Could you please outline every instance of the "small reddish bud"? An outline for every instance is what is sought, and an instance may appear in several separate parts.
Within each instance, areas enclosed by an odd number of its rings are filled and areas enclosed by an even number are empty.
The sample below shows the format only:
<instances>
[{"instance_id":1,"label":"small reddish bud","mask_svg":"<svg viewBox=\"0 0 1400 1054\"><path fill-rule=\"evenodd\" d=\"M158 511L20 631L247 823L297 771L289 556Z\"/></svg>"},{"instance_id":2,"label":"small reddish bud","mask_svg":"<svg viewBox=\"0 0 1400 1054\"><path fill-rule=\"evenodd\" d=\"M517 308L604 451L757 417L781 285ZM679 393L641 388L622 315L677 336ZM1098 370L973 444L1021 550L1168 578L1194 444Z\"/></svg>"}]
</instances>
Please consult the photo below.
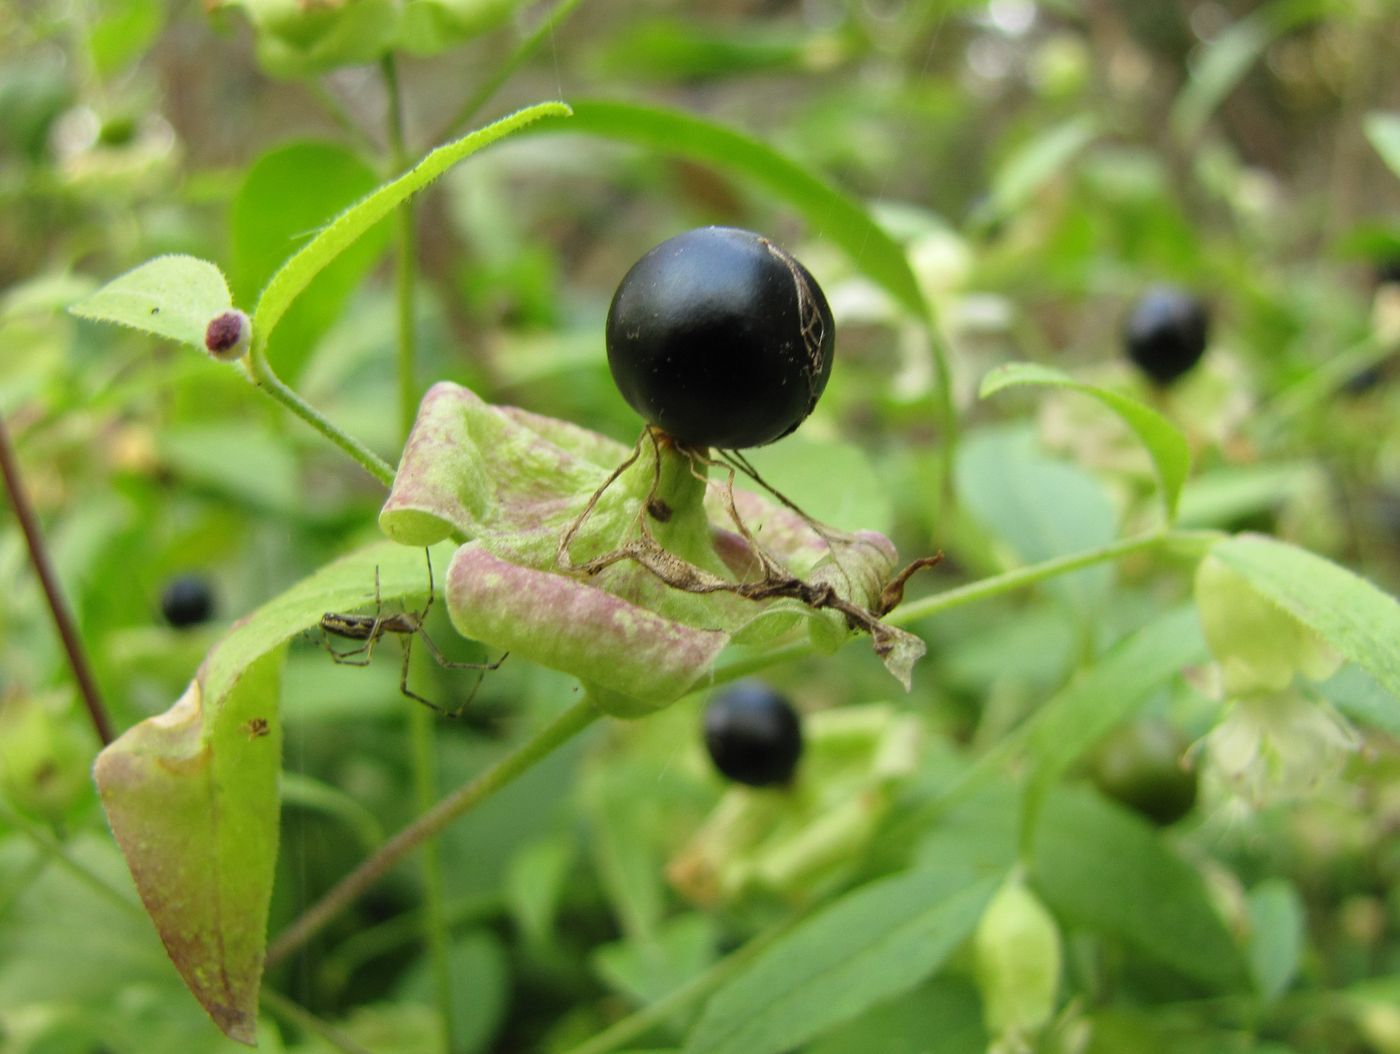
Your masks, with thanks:
<instances>
[{"instance_id":1,"label":"small reddish bud","mask_svg":"<svg viewBox=\"0 0 1400 1054\"><path fill-rule=\"evenodd\" d=\"M205 346L212 357L220 361L233 361L243 356L248 350L251 340L251 321L242 310L231 309L211 319L208 324L205 335Z\"/></svg>"}]
</instances>

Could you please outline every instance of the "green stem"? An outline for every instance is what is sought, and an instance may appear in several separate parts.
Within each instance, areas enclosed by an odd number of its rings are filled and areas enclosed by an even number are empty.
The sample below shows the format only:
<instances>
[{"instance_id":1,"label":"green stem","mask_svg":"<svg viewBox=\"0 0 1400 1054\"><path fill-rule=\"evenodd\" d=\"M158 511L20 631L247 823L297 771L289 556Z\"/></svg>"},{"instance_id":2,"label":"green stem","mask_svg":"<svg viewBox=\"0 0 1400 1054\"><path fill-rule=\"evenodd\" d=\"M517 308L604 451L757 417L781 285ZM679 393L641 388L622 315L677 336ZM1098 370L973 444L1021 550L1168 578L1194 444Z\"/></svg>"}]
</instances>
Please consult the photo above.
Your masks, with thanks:
<instances>
[{"instance_id":1,"label":"green stem","mask_svg":"<svg viewBox=\"0 0 1400 1054\"><path fill-rule=\"evenodd\" d=\"M409 197L395 209L396 240L397 365L399 414L402 433L406 437L412 427L418 404L418 395L415 379L416 337L414 312L416 275L416 238L413 199ZM391 52L383 58L381 68L387 92L388 136L392 164L396 175L406 171L410 161L404 132L403 103L395 58Z\"/></svg>"},{"instance_id":2,"label":"green stem","mask_svg":"<svg viewBox=\"0 0 1400 1054\"><path fill-rule=\"evenodd\" d=\"M887 615L883 621L894 626L908 625L963 605L1004 595L1070 572L1168 545L1202 549L1225 536L1222 532L1203 530L1158 531L1122 540L1091 550L1054 559L994 576L903 605Z\"/></svg>"},{"instance_id":3,"label":"green stem","mask_svg":"<svg viewBox=\"0 0 1400 1054\"><path fill-rule=\"evenodd\" d=\"M370 475L387 487L393 485L394 469L365 445L342 431L285 385L272 369L266 358L265 346L255 333L248 366L251 381L255 385L284 406L360 464Z\"/></svg>"},{"instance_id":4,"label":"green stem","mask_svg":"<svg viewBox=\"0 0 1400 1054\"><path fill-rule=\"evenodd\" d=\"M801 912L756 937L742 947L714 965L708 971L650 1005L614 1024L584 1043L569 1050L566 1054L605 1054L631 1042L716 990L806 916L806 912Z\"/></svg>"},{"instance_id":5,"label":"green stem","mask_svg":"<svg viewBox=\"0 0 1400 1054\"><path fill-rule=\"evenodd\" d=\"M400 430L405 441L412 428L418 401L415 379L416 338L414 310L416 275L415 221L412 197L395 208L396 238L397 374ZM424 893L423 937L427 945L438 1010L439 1048L443 1054L451 1054L453 1030L452 980L444 906L445 897L440 845L436 836L424 839L420 861ZM424 707L407 707L407 716L415 801L420 814L429 812L438 794L433 715ZM395 176L404 172L409 163L404 126L404 106L395 57L392 52L385 55L380 65L387 93L388 139Z\"/></svg>"},{"instance_id":6,"label":"green stem","mask_svg":"<svg viewBox=\"0 0 1400 1054\"><path fill-rule=\"evenodd\" d=\"M902 605L882 619L891 626L903 626L926 619L963 605L1002 596L1064 574L1160 547L1177 546L1199 550L1226 536L1221 532L1205 530L1157 531L1120 541L1095 549L1054 559L987 578ZM815 649L809 641L800 642L731 663L716 671L710 685L728 683L776 665L810 656Z\"/></svg>"},{"instance_id":7,"label":"green stem","mask_svg":"<svg viewBox=\"0 0 1400 1054\"><path fill-rule=\"evenodd\" d=\"M512 74L550 37L554 30L579 4L582 0L559 0L534 31L525 38L492 77L482 83L466 101L446 126L436 141L441 142L457 137Z\"/></svg>"},{"instance_id":8,"label":"green stem","mask_svg":"<svg viewBox=\"0 0 1400 1054\"><path fill-rule=\"evenodd\" d=\"M461 815L505 787L601 716L586 697L564 712L516 751L466 785L450 794L388 841L380 850L362 863L282 932L269 946L266 965L274 966L302 946L334 917L375 884L398 862Z\"/></svg>"},{"instance_id":9,"label":"green stem","mask_svg":"<svg viewBox=\"0 0 1400 1054\"><path fill-rule=\"evenodd\" d=\"M440 1042L443 1054L450 1054L452 1049L453 1021L452 979L448 943L448 930L444 908L445 894L439 839L434 837L423 840L420 863L424 890L424 907L421 936L426 940L439 1012ZM434 747L434 715L425 706L409 706L407 716L411 749L415 801L420 814L430 810L437 796L437 771Z\"/></svg>"}]
</instances>

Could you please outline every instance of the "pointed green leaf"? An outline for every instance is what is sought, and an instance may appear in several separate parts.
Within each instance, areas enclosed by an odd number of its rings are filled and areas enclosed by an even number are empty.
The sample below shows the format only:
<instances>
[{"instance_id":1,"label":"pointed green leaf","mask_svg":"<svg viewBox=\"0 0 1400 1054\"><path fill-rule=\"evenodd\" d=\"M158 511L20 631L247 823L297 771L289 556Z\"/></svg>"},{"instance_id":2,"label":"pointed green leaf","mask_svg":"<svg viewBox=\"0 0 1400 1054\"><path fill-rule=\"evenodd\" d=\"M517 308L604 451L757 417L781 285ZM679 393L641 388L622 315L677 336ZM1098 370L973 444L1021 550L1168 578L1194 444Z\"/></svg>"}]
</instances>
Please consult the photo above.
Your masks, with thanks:
<instances>
[{"instance_id":1,"label":"pointed green leaf","mask_svg":"<svg viewBox=\"0 0 1400 1054\"><path fill-rule=\"evenodd\" d=\"M79 317L122 325L205 350L205 332L210 320L232 306L232 297L222 272L212 263L187 255L169 255L156 258L118 277L69 309Z\"/></svg>"},{"instance_id":2,"label":"pointed green leaf","mask_svg":"<svg viewBox=\"0 0 1400 1054\"><path fill-rule=\"evenodd\" d=\"M967 872L959 869L948 871L914 871L870 883L841 898L778 941L713 996L685 1045L685 1054L777 1054L800 1047L804 1042L884 1001L904 993L935 972L972 931L1003 876L969 881Z\"/></svg>"},{"instance_id":3,"label":"pointed green leaf","mask_svg":"<svg viewBox=\"0 0 1400 1054\"><path fill-rule=\"evenodd\" d=\"M680 156L742 175L747 181L764 188L799 211L813 228L842 247L857 267L884 288L902 306L921 319L928 319L930 310L901 246L868 215L867 209L810 171L757 139L684 112L602 100L573 102L573 117L567 121L549 119L539 122L531 132L572 132L617 139L669 155Z\"/></svg>"},{"instance_id":4,"label":"pointed green leaf","mask_svg":"<svg viewBox=\"0 0 1400 1054\"><path fill-rule=\"evenodd\" d=\"M1023 208L1052 180L1066 171L1070 163L1098 134L1097 122L1091 116L1079 115L1040 132L1014 152L998 170L993 180L991 192L992 209L999 215L1011 215Z\"/></svg>"},{"instance_id":5,"label":"pointed green leaf","mask_svg":"<svg viewBox=\"0 0 1400 1054\"><path fill-rule=\"evenodd\" d=\"M184 695L169 711L132 727L100 754L93 770L107 815L144 903L178 972L220 1028L233 1039L252 1043L277 845L281 738L280 675L285 641L293 635L317 624L325 612L373 608L374 575L378 567L381 597L386 603L427 594L428 584L423 551L385 542L371 546L322 569L239 622L211 651ZM436 555L444 563L450 546Z\"/></svg>"},{"instance_id":6,"label":"pointed green leaf","mask_svg":"<svg viewBox=\"0 0 1400 1054\"><path fill-rule=\"evenodd\" d=\"M1400 115L1381 112L1376 112L1368 115L1365 121L1365 133L1373 146L1396 176L1400 178Z\"/></svg>"},{"instance_id":7,"label":"pointed green leaf","mask_svg":"<svg viewBox=\"0 0 1400 1054\"><path fill-rule=\"evenodd\" d=\"M1238 989L1245 981L1245 967L1241 955L1212 904L1200 875L1170 849L1146 822L1085 790L1065 790L1049 798L1036 831L1030 868L1034 886L1057 915L1088 930L1117 938L1136 950L1217 989Z\"/></svg>"},{"instance_id":8,"label":"pointed green leaf","mask_svg":"<svg viewBox=\"0 0 1400 1054\"><path fill-rule=\"evenodd\" d=\"M330 223L306 246L290 258L272 278L260 296L254 315L255 339L266 340L295 299L315 277L357 239L400 204L425 187L454 165L489 145L546 116L562 118L570 114L570 108L562 102L548 102L525 108L473 133L433 150L406 173L376 190L342 213Z\"/></svg>"},{"instance_id":9,"label":"pointed green leaf","mask_svg":"<svg viewBox=\"0 0 1400 1054\"><path fill-rule=\"evenodd\" d=\"M1174 520L1183 485L1189 474L1191 461L1189 445L1180 430L1164 416L1130 396L1077 380L1058 370L1032 363L1009 363L995 369L984 377L979 394L983 399L1008 387L1020 385L1040 385L1077 391L1093 397L1114 411L1135 434L1147 450L1157 471L1168 521Z\"/></svg>"},{"instance_id":10,"label":"pointed green leaf","mask_svg":"<svg viewBox=\"0 0 1400 1054\"><path fill-rule=\"evenodd\" d=\"M1112 728L1137 710L1155 691L1189 665L1205 662L1209 658L1193 605L1187 606L1159 619L1116 645L1086 672L1059 692L1037 712L1027 741L1034 766L1026 785L1022 841L1029 842L1047 795L1070 766Z\"/></svg>"},{"instance_id":11,"label":"pointed green leaf","mask_svg":"<svg viewBox=\"0 0 1400 1054\"><path fill-rule=\"evenodd\" d=\"M1245 534L1213 546L1211 554L1247 578L1254 587L1315 632L1341 654L1366 670L1390 695L1388 703L1392 712L1400 711L1400 603L1368 581L1329 560L1292 545L1261 535Z\"/></svg>"}]
</instances>

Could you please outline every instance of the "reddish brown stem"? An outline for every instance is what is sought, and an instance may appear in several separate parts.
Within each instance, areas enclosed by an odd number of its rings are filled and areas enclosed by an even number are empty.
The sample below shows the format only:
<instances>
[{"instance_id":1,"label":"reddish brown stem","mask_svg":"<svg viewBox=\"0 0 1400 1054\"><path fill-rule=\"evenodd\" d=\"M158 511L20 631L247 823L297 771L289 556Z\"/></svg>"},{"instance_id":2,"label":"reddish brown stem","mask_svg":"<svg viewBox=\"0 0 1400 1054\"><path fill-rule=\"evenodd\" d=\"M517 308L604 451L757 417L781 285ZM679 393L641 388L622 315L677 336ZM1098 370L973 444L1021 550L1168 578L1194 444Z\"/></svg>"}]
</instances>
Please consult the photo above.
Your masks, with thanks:
<instances>
[{"instance_id":1,"label":"reddish brown stem","mask_svg":"<svg viewBox=\"0 0 1400 1054\"><path fill-rule=\"evenodd\" d=\"M26 539L32 563L47 600L56 629L61 639L80 692L98 736L104 746L113 741L114 735L110 720L105 710L83 648L52 567L37 518L27 496L17 461L0 416L0 467L13 509Z\"/></svg>"}]
</instances>

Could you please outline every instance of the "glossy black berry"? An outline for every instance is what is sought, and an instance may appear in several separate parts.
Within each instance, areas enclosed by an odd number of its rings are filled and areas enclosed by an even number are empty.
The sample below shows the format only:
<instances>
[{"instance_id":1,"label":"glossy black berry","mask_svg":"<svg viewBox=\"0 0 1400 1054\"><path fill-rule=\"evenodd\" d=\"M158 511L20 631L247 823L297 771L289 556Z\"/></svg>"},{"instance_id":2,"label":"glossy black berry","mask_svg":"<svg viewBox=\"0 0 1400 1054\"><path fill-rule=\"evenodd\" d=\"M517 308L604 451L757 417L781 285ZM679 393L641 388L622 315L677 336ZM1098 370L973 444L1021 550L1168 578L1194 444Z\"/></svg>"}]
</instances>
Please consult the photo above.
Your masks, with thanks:
<instances>
[{"instance_id":1,"label":"glossy black berry","mask_svg":"<svg viewBox=\"0 0 1400 1054\"><path fill-rule=\"evenodd\" d=\"M1206 309L1199 298L1178 289L1161 287L1148 291L1133 307L1125 327L1125 341L1127 353L1131 360L1157 384L1168 385L1189 371L1200 360L1207 346L1209 324Z\"/></svg>"},{"instance_id":2,"label":"glossy black berry","mask_svg":"<svg viewBox=\"0 0 1400 1054\"><path fill-rule=\"evenodd\" d=\"M1167 827L1191 812L1197 796L1197 775L1182 763L1190 741L1169 722L1158 718L1146 718L1123 724L1108 735L1094 752L1091 762L1091 777L1101 791L1156 824Z\"/></svg>"},{"instance_id":3,"label":"glossy black berry","mask_svg":"<svg viewBox=\"0 0 1400 1054\"><path fill-rule=\"evenodd\" d=\"M212 617L214 609L214 599L211 587L207 580L195 575L184 575L170 580L163 591L161 599L161 609L166 622L175 628L185 628L206 622Z\"/></svg>"},{"instance_id":4,"label":"glossy black berry","mask_svg":"<svg viewBox=\"0 0 1400 1054\"><path fill-rule=\"evenodd\" d=\"M640 259L622 279L610 307L606 330L608 361L622 397L646 420L687 445L744 448L769 443L792 432L812 412L829 378L834 355L835 326L827 301L813 276L789 254L759 234L734 228L708 227L689 231L659 244Z\"/></svg>"},{"instance_id":5,"label":"glossy black berry","mask_svg":"<svg viewBox=\"0 0 1400 1054\"><path fill-rule=\"evenodd\" d=\"M724 690L713 699L704 715L704 737L708 751L717 769L730 780L758 787L785 784L790 781L802 750L802 740L799 716L785 697L758 681L742 681Z\"/></svg>"}]
</instances>

